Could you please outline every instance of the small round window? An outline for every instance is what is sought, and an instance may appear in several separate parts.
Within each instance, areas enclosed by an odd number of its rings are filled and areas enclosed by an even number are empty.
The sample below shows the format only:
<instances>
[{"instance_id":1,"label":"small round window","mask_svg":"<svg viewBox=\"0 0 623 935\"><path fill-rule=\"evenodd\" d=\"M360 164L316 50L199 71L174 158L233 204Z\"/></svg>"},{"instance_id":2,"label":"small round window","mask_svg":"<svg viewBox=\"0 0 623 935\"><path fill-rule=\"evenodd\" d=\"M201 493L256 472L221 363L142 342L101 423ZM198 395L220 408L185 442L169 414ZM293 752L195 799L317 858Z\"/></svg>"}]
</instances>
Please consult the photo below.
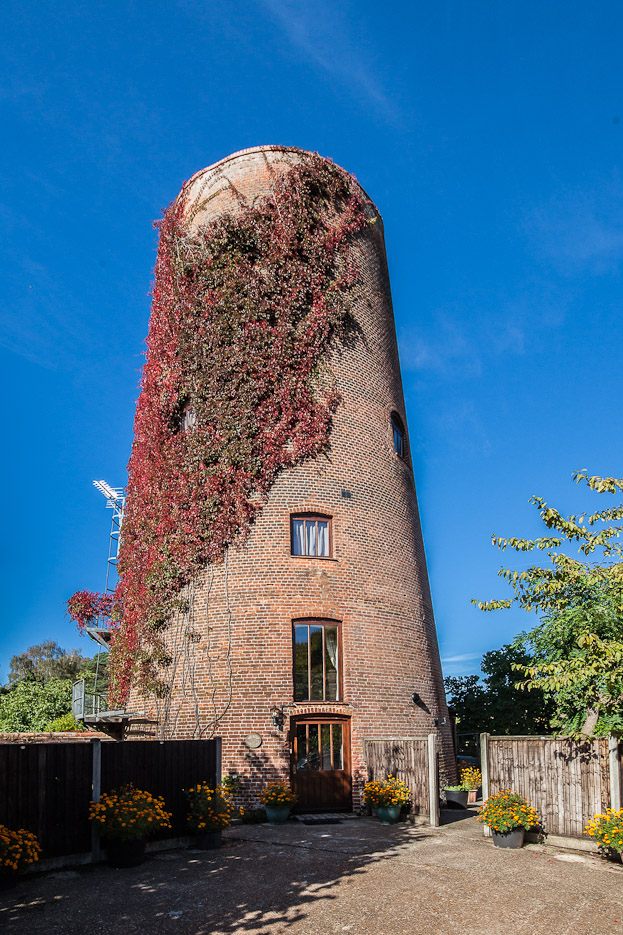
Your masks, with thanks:
<instances>
[{"instance_id":1,"label":"small round window","mask_svg":"<svg viewBox=\"0 0 623 935\"><path fill-rule=\"evenodd\" d=\"M393 412L391 416L391 423L393 434L393 442L394 450L399 457L404 459L405 455L405 431L403 423L398 413Z\"/></svg>"}]
</instances>

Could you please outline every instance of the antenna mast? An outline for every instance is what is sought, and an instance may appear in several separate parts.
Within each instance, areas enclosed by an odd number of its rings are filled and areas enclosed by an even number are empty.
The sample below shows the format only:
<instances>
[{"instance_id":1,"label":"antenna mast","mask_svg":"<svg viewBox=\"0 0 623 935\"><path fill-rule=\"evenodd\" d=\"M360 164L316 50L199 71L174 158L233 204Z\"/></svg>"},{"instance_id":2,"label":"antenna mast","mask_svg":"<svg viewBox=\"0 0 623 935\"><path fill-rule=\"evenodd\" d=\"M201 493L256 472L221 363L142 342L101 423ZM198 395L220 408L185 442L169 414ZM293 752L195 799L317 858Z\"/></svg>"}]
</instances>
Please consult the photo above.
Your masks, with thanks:
<instances>
[{"instance_id":1,"label":"antenna mast","mask_svg":"<svg viewBox=\"0 0 623 935\"><path fill-rule=\"evenodd\" d=\"M106 482L102 480L94 480L93 484L107 499L106 507L112 509L112 515L108 557L106 570L105 593L113 593L115 588L110 586L111 569L116 573L120 546L122 525L126 499L122 488L113 488Z\"/></svg>"}]
</instances>

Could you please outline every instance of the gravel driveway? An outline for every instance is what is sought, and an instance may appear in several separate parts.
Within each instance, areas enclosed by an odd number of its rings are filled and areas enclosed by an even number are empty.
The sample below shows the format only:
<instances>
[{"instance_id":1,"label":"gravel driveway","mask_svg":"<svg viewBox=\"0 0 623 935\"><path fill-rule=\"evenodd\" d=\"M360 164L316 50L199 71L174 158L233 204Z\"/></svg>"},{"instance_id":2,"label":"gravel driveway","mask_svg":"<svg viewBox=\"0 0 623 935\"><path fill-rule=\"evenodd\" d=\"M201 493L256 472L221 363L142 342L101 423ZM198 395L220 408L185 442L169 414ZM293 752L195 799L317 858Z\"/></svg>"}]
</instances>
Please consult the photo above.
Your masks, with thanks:
<instances>
[{"instance_id":1,"label":"gravel driveway","mask_svg":"<svg viewBox=\"0 0 623 935\"><path fill-rule=\"evenodd\" d=\"M0 924L9 935L157 935L161 933L185 935L334 935L554 935L623 935L623 869L594 858L532 846L516 852L494 848L472 816L435 830L403 824L386 828L373 819L350 820L338 825L306 826L294 821L279 829L259 824L227 830L221 851L174 850L151 856L145 864L128 870L115 870L102 866L37 875L0 894Z\"/></svg>"}]
</instances>

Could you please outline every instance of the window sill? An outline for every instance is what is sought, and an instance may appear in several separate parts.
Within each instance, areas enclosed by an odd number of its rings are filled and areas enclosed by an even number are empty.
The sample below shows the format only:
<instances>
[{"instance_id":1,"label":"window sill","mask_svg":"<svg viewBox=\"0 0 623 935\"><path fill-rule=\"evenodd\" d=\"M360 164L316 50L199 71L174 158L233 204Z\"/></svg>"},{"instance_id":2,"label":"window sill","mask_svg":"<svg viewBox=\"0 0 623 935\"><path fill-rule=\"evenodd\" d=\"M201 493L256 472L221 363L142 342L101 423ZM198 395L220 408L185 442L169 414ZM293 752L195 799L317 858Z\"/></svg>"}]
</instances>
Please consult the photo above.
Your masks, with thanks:
<instances>
[{"instance_id":1,"label":"window sill","mask_svg":"<svg viewBox=\"0 0 623 935\"><path fill-rule=\"evenodd\" d=\"M290 557L297 560L302 559L308 561L334 562L338 562L338 558L334 556L320 556L300 555L296 555L290 552Z\"/></svg>"}]
</instances>

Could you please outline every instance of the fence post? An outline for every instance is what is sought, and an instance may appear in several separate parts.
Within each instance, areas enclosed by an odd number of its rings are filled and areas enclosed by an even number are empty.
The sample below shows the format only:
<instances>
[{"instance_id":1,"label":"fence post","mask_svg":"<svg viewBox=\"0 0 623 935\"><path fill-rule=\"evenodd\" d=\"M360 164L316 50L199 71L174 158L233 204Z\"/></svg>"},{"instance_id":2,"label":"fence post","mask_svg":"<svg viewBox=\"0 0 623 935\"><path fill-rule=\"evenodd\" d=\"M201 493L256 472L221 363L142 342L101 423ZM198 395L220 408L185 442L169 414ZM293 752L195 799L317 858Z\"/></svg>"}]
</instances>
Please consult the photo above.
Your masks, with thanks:
<instances>
[{"instance_id":1,"label":"fence post","mask_svg":"<svg viewBox=\"0 0 623 935\"><path fill-rule=\"evenodd\" d=\"M92 801L99 802L101 793L101 741L98 737L92 740ZM98 862L101 857L101 849L100 838L95 829L95 825L92 826L91 862Z\"/></svg>"},{"instance_id":2,"label":"fence post","mask_svg":"<svg viewBox=\"0 0 623 935\"><path fill-rule=\"evenodd\" d=\"M481 733L480 738L481 764L482 788L482 796L484 802L489 796L489 747L490 733ZM483 824L484 836L491 837L491 829L485 824Z\"/></svg>"},{"instance_id":3,"label":"fence post","mask_svg":"<svg viewBox=\"0 0 623 935\"><path fill-rule=\"evenodd\" d=\"M438 757L436 741L436 734L430 733L428 736L428 766L429 800L430 827L439 827L439 789L438 766Z\"/></svg>"},{"instance_id":4,"label":"fence post","mask_svg":"<svg viewBox=\"0 0 623 935\"><path fill-rule=\"evenodd\" d=\"M217 736L214 740L216 745L215 748L215 772L216 770L215 784L220 784L222 780L222 738Z\"/></svg>"},{"instance_id":5,"label":"fence post","mask_svg":"<svg viewBox=\"0 0 623 935\"><path fill-rule=\"evenodd\" d=\"M616 810L620 810L622 806L621 773L621 767L619 751L619 742L617 737L609 736L609 774L610 796L610 807Z\"/></svg>"},{"instance_id":6,"label":"fence post","mask_svg":"<svg viewBox=\"0 0 623 935\"><path fill-rule=\"evenodd\" d=\"M37 812L38 817L37 822L37 830L40 843L45 851L49 845L48 833L48 829L50 822L47 805L47 793L49 786L49 779L47 771L47 748L45 744L39 744L37 755L38 779ZM20 749L25 750L24 745Z\"/></svg>"}]
</instances>

